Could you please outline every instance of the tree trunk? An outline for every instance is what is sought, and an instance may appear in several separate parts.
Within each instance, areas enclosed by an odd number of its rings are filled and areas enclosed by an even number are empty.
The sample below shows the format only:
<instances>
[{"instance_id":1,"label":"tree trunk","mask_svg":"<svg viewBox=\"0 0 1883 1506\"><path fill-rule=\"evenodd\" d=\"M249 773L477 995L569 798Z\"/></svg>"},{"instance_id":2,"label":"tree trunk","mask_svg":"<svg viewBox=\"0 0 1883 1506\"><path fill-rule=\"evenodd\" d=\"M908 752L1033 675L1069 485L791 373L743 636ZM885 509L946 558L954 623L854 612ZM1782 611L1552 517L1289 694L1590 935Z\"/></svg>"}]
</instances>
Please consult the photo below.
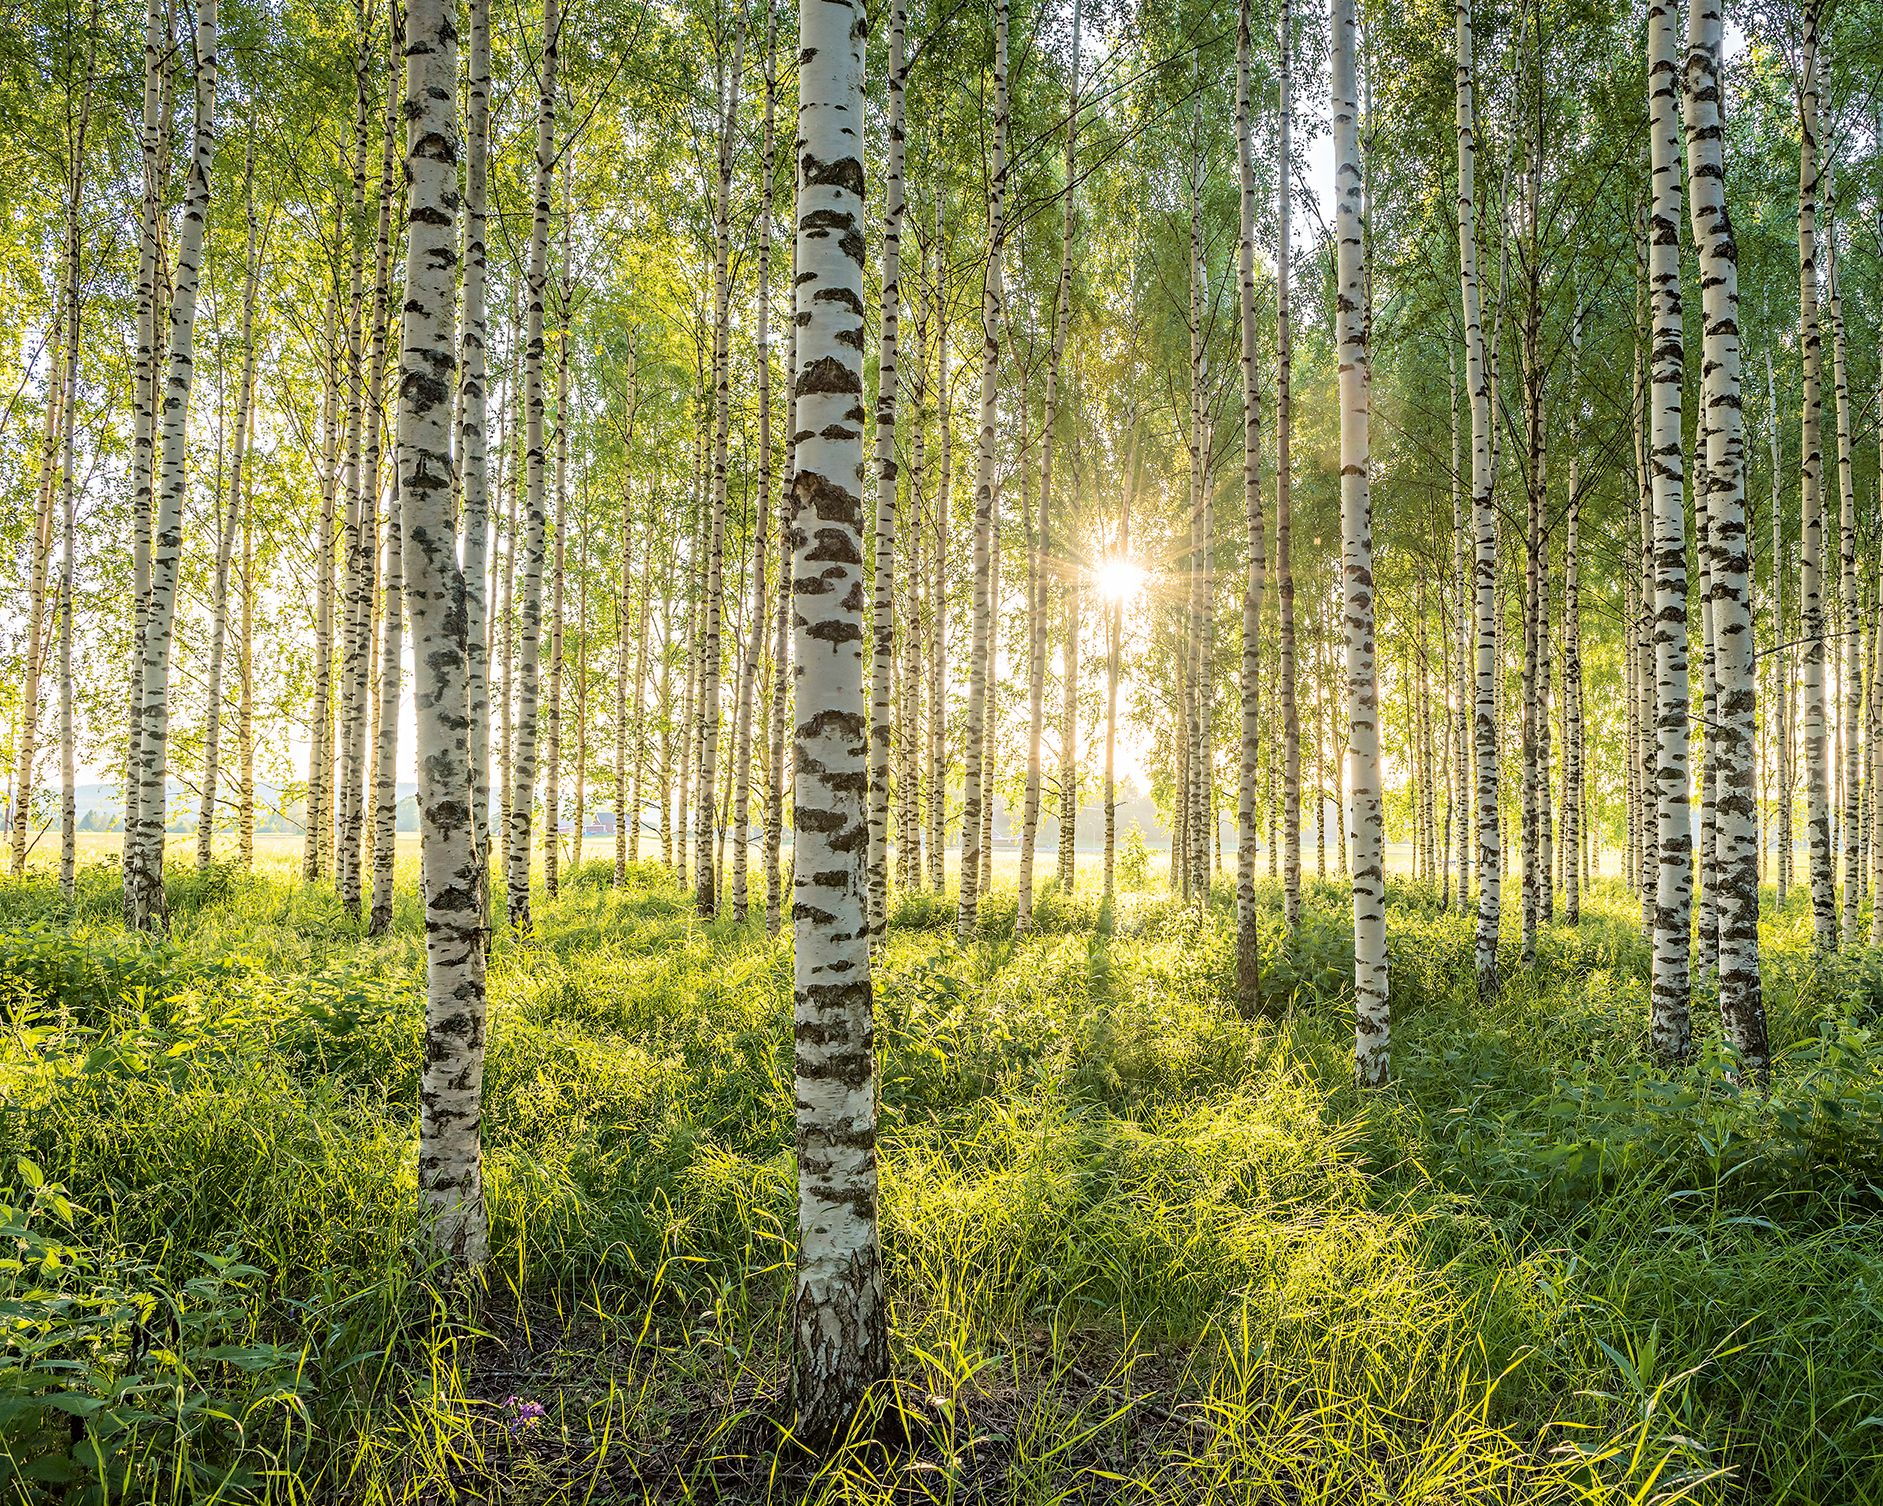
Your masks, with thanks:
<instances>
[{"instance_id":1,"label":"tree trunk","mask_svg":"<svg viewBox=\"0 0 1883 1506\"><path fill-rule=\"evenodd\" d=\"M205 698L206 713L196 851L197 868L207 868L212 860L219 769L218 759L230 570L236 536L244 514L243 481L255 370L253 331L259 267L253 192L254 132L250 130L245 155L244 182L246 221L243 300L241 305L239 341L242 353L229 475L228 505L219 533L211 598L212 613Z\"/></svg>"},{"instance_id":2,"label":"tree trunk","mask_svg":"<svg viewBox=\"0 0 1883 1506\"><path fill-rule=\"evenodd\" d=\"M39 453L37 497L30 539L30 569L27 622L22 646L24 665L20 700L19 739L10 827L10 866L14 876L22 875L28 850L40 713L40 687L48 648L48 592L55 539L55 507L61 497L62 436L70 427L66 419L67 333L70 313L65 278L61 278L49 337L46 411Z\"/></svg>"},{"instance_id":3,"label":"tree trunk","mask_svg":"<svg viewBox=\"0 0 1883 1506\"><path fill-rule=\"evenodd\" d=\"M1575 418L1570 440L1570 465L1565 518L1563 621L1564 625L1563 710L1564 768L1562 802L1565 895L1564 920L1568 926L1579 926L1585 834L1580 581L1581 443L1589 421L1580 387L1580 346L1583 312L1578 304L1571 329L1571 393Z\"/></svg>"},{"instance_id":4,"label":"tree trunk","mask_svg":"<svg viewBox=\"0 0 1883 1506\"><path fill-rule=\"evenodd\" d=\"M733 846L730 883L734 920L743 923L749 912L748 884L751 789L758 674L769 630L766 607L766 573L770 548L772 467L769 270L771 255L771 197L774 172L776 12L768 9L765 41L764 92L758 220L757 291L755 320L758 453L758 513L753 536L750 615L739 673L735 714L732 819Z\"/></svg>"},{"instance_id":5,"label":"tree trunk","mask_svg":"<svg viewBox=\"0 0 1883 1506\"><path fill-rule=\"evenodd\" d=\"M799 265L797 238L794 233L792 259L793 316L787 338L787 364L785 444L777 535L776 588L773 610L773 634L770 760L765 845L767 934L777 936L782 922L782 839L784 804L787 711L791 696L791 651L793 615L792 557L796 502L797 388L799 369L799 339L794 307Z\"/></svg>"},{"instance_id":6,"label":"tree trunk","mask_svg":"<svg viewBox=\"0 0 1883 1506\"><path fill-rule=\"evenodd\" d=\"M876 489L873 535L874 567L871 646L867 871L868 883L868 926L872 941L880 942L885 932L888 881L887 864L891 738L891 682L894 659L895 516L898 482L895 436L897 400L897 345L900 310L900 241L904 204L905 8L901 0L890 0L888 72L888 152L885 183L874 464Z\"/></svg>"},{"instance_id":7,"label":"tree trunk","mask_svg":"<svg viewBox=\"0 0 1883 1506\"><path fill-rule=\"evenodd\" d=\"M479 1133L485 1014L482 875L469 805L472 789L464 578L458 560L452 479L451 439L458 154L456 12L441 0L408 0L404 108L409 206L405 293L402 299L397 488L402 505L403 588L414 637L416 753L426 934L426 1044L420 1090L418 1183L433 1247L453 1263L479 1264L488 1252Z\"/></svg>"},{"instance_id":8,"label":"tree trunk","mask_svg":"<svg viewBox=\"0 0 1883 1506\"><path fill-rule=\"evenodd\" d=\"M1457 0L1455 15L1455 77L1458 154L1457 216L1460 252L1460 280L1465 339L1465 384L1470 403L1474 624L1474 734L1478 848L1477 867L1479 899L1475 949L1479 998L1491 997L1498 988L1497 944L1501 918L1501 880L1496 653L1497 522L1492 487L1490 392L1477 260L1475 182L1474 38L1471 0Z\"/></svg>"},{"instance_id":9,"label":"tree trunk","mask_svg":"<svg viewBox=\"0 0 1883 1506\"><path fill-rule=\"evenodd\" d=\"M1257 783L1261 726L1261 630L1266 530L1260 484L1261 436L1255 285L1256 194L1251 120L1252 0L1240 0L1238 11L1236 130L1238 147L1240 230L1238 258L1243 419L1243 489L1248 542L1248 561L1243 604L1241 654L1241 718L1236 895L1236 972L1238 1005L1245 1018L1261 1013L1260 938L1255 884Z\"/></svg>"},{"instance_id":10,"label":"tree trunk","mask_svg":"<svg viewBox=\"0 0 1883 1506\"><path fill-rule=\"evenodd\" d=\"M131 614L131 660L128 690L122 862L127 878L122 901L126 925L134 923L133 898L128 878L132 862L131 848L140 828L138 812L143 663L150 587L159 371L158 338L162 316L161 163L167 155L167 74L164 61L170 42L168 12L159 0L147 0L144 60L144 90L140 140L143 180L136 296L138 304L131 460L132 563Z\"/></svg>"},{"instance_id":11,"label":"tree trunk","mask_svg":"<svg viewBox=\"0 0 1883 1506\"><path fill-rule=\"evenodd\" d=\"M714 397L710 515L707 532L700 662L694 884L696 909L704 918L716 915L718 906L715 832L720 714L720 675L729 408L730 195L733 166L733 140L743 82L746 6L737 5L733 56L729 74L722 76L718 102L720 128L715 219L715 314L712 355Z\"/></svg>"},{"instance_id":12,"label":"tree trunk","mask_svg":"<svg viewBox=\"0 0 1883 1506\"><path fill-rule=\"evenodd\" d=\"M560 877L564 652L568 516L567 503L568 419L568 353L567 298L559 298L555 392L553 511L553 543L550 561L551 579L547 713L544 741L544 870L546 899L553 900L559 896Z\"/></svg>"},{"instance_id":13,"label":"tree trunk","mask_svg":"<svg viewBox=\"0 0 1883 1506\"><path fill-rule=\"evenodd\" d=\"M1383 1086L1389 1073L1389 1018L1383 863L1383 816L1374 638L1371 511L1369 489L1369 379L1361 215L1364 189L1358 123L1354 0L1333 0L1331 70L1336 202L1343 610L1350 771L1356 1031L1356 1081L1363 1087Z\"/></svg>"},{"instance_id":14,"label":"tree trunk","mask_svg":"<svg viewBox=\"0 0 1883 1506\"><path fill-rule=\"evenodd\" d=\"M982 295L982 352L972 571L973 594L968 711L965 733L965 788L957 935L964 945L976 930L982 864L984 804L991 813L992 799L986 776L985 757L991 690L988 671L992 644L991 618L995 608L992 574L996 505L994 481L1000 322L1004 298L1002 275L1007 169L1009 0L995 0L994 111L988 191L988 244Z\"/></svg>"},{"instance_id":15,"label":"tree trunk","mask_svg":"<svg viewBox=\"0 0 1883 1506\"><path fill-rule=\"evenodd\" d=\"M339 777L335 807L335 873L342 906L356 917L362 905L362 874L372 619L378 509L376 465L379 449L379 413L367 390L379 387L377 372L383 368L383 319L391 205L392 119L385 120L375 242L375 295L370 306L366 303L360 221L365 215L372 20L362 0L355 0L359 50L355 76L355 142L351 236L350 294L347 315L348 351L345 495L345 564L339 733Z\"/></svg>"},{"instance_id":16,"label":"tree trunk","mask_svg":"<svg viewBox=\"0 0 1883 1506\"><path fill-rule=\"evenodd\" d=\"M1856 947L1861 938L1859 914L1863 885L1860 839L1861 720L1863 676L1862 639L1858 608L1856 503L1853 476L1851 405L1843 308L1836 252L1836 230L1831 216L1832 196L1827 188L1824 251L1832 357L1839 495L1839 594L1841 611L1840 734L1842 818L1840 823L1843 881L1841 932L1843 944Z\"/></svg>"},{"instance_id":17,"label":"tree trunk","mask_svg":"<svg viewBox=\"0 0 1883 1506\"><path fill-rule=\"evenodd\" d=\"M65 336L63 449L60 467L61 556L58 601L59 649L61 895L68 904L74 899L76 878L76 741L73 669L74 556L76 525L76 414L81 326L81 205L85 173L86 129L91 111L99 6L93 0L80 108L74 122L67 205L64 284L67 323Z\"/></svg>"},{"instance_id":18,"label":"tree trunk","mask_svg":"<svg viewBox=\"0 0 1883 1506\"><path fill-rule=\"evenodd\" d=\"M1082 0L1074 0L1066 133L1065 170L1058 278L1055 285L1053 323L1046 375L1041 438L1040 493L1028 575L1029 689L1029 740L1019 865L1015 935L1024 935L1031 925L1033 877L1043 775L1041 749L1044 714L1044 681L1051 544L1051 507L1054 451L1059 405L1059 380L1069 323L1077 140L1080 108L1079 77ZM1062 817L1058 846L1062 854L1068 851L1071 835Z\"/></svg>"},{"instance_id":19,"label":"tree trunk","mask_svg":"<svg viewBox=\"0 0 1883 1506\"><path fill-rule=\"evenodd\" d=\"M187 424L192 371L194 323L214 154L218 32L217 0L199 0L196 18L195 141L178 236L162 414L162 454L152 554L151 599L144 638L138 767L137 831L126 835L126 880L132 924L143 930L167 925L163 878L166 795L165 781L169 715L168 683L181 549L183 503L187 484Z\"/></svg>"},{"instance_id":20,"label":"tree trunk","mask_svg":"<svg viewBox=\"0 0 1883 1506\"><path fill-rule=\"evenodd\" d=\"M1683 1061L1691 1052L1689 995L1693 847L1688 797L1688 705L1686 536L1682 486L1684 462L1681 416L1684 361L1679 256L1681 204L1679 95L1676 14L1668 0L1651 0L1648 27L1652 197L1649 226L1649 278L1653 334L1649 436L1654 560L1654 674L1656 689L1655 831L1658 856L1652 957L1651 1040L1655 1053L1667 1061Z\"/></svg>"},{"instance_id":21,"label":"tree trunk","mask_svg":"<svg viewBox=\"0 0 1883 1506\"><path fill-rule=\"evenodd\" d=\"M586 824L588 693L588 588L589 572L587 510L587 488L585 480L581 489L579 530L580 538L576 624L574 733L575 737L571 855L571 868L579 869L584 858L584 835Z\"/></svg>"},{"instance_id":22,"label":"tree trunk","mask_svg":"<svg viewBox=\"0 0 1883 1506\"><path fill-rule=\"evenodd\" d=\"M403 553L401 501L396 470L389 502L383 570L383 607L379 661L378 703L381 709L373 764L375 781L372 893L368 932L372 936L386 935L392 927L397 823L397 778L399 709L403 647ZM469 592L470 573L462 572L466 596ZM469 684L467 672L466 706L469 711ZM467 668L468 672L468 621L467 617Z\"/></svg>"},{"instance_id":23,"label":"tree trunk","mask_svg":"<svg viewBox=\"0 0 1883 1506\"><path fill-rule=\"evenodd\" d=\"M1071 897L1075 878L1075 838L1079 789L1078 720L1078 688L1081 592L1076 569L1068 578L1065 590L1065 619L1062 652L1062 691L1060 742L1060 803L1058 841L1056 851L1058 885L1063 896Z\"/></svg>"},{"instance_id":24,"label":"tree trunk","mask_svg":"<svg viewBox=\"0 0 1883 1506\"><path fill-rule=\"evenodd\" d=\"M545 523L544 361L544 298L548 277L548 228L552 180L556 159L555 121L560 19L559 0L543 0L543 47L536 132L536 162L532 219L528 251L526 336L524 358L526 452L523 593L518 633L515 733L506 823L508 923L520 937L531 932L530 858L532 814L537 769L538 695Z\"/></svg>"},{"instance_id":25,"label":"tree trunk","mask_svg":"<svg viewBox=\"0 0 1883 1506\"><path fill-rule=\"evenodd\" d=\"M471 811L479 874L488 874L491 841L490 762L490 601L488 435L487 199L490 134L489 0L468 0L469 35L466 88L467 117L464 260L462 280L459 461L463 503L462 571L466 594L469 737L472 776Z\"/></svg>"},{"instance_id":26,"label":"tree trunk","mask_svg":"<svg viewBox=\"0 0 1883 1506\"><path fill-rule=\"evenodd\" d=\"M945 192L937 190L935 227L936 285L932 296L937 315L938 471L935 502L930 658L928 668L930 714L928 752L929 883L938 895L944 892L947 794L946 737L946 638L950 576L949 542L952 507L952 412L948 336L948 307L945 284L947 266L944 221Z\"/></svg>"},{"instance_id":27,"label":"tree trunk","mask_svg":"<svg viewBox=\"0 0 1883 1506\"><path fill-rule=\"evenodd\" d=\"M876 1082L867 905L861 542L863 251L862 17L852 0L807 9L801 21L797 313L801 366L796 385L801 425L792 519L797 679L794 885L797 1137L799 1246L792 1314L794 1432L810 1446L821 1449L841 1434L871 1386L889 1373L884 1282L877 1231Z\"/></svg>"},{"instance_id":28,"label":"tree trunk","mask_svg":"<svg viewBox=\"0 0 1883 1506\"><path fill-rule=\"evenodd\" d=\"M1815 946L1821 953L1836 950L1838 933L1832 847L1828 709L1825 679L1827 649L1823 594L1823 556L1821 338L1817 290L1817 208L1820 185L1820 143L1822 127L1818 81L1820 8L1818 0L1808 0L1803 9L1800 80L1801 145L1798 223L1802 397L1801 449L1800 608L1802 719L1807 805L1806 821Z\"/></svg>"}]
</instances>

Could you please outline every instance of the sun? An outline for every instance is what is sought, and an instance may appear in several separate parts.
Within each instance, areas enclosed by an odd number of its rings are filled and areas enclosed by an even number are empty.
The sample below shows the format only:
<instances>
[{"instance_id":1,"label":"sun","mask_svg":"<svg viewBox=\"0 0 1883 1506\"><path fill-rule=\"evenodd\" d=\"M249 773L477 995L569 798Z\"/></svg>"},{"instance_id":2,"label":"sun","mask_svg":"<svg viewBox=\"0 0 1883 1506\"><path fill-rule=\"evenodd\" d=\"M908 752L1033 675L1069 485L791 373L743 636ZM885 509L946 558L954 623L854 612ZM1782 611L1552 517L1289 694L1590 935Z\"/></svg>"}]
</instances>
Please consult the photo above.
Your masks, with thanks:
<instances>
[{"instance_id":1,"label":"sun","mask_svg":"<svg viewBox=\"0 0 1883 1506\"><path fill-rule=\"evenodd\" d=\"M1142 565L1125 556L1111 556L1101 562L1093 572L1101 597L1113 602L1124 603L1136 597L1143 588L1148 574Z\"/></svg>"}]
</instances>

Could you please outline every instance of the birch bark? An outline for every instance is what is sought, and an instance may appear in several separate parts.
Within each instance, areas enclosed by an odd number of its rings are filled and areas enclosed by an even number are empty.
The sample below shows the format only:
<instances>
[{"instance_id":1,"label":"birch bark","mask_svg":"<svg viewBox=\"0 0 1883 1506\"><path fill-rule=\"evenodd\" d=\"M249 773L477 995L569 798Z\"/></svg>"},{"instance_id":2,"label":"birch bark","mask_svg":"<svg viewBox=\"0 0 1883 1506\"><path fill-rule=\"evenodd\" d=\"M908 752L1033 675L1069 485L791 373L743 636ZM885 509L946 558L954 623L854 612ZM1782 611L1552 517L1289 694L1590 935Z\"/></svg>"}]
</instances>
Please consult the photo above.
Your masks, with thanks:
<instances>
[{"instance_id":1,"label":"birch bark","mask_svg":"<svg viewBox=\"0 0 1883 1506\"><path fill-rule=\"evenodd\" d=\"M801 19L797 237L800 272L795 294L801 365L796 379L799 431L792 524L796 652L794 918L798 1199L798 1258L792 1309L794 1430L814 1448L832 1441L888 1370L884 1277L877 1231L876 1082L867 904L866 737L862 669L863 268L862 51L866 20L855 0L832 0L807 8Z\"/></svg>"},{"instance_id":2,"label":"birch bark","mask_svg":"<svg viewBox=\"0 0 1883 1506\"><path fill-rule=\"evenodd\" d=\"M125 880L131 921L137 929L158 929L168 924L163 882L170 667L182 538L182 517L187 481L187 423L192 374L194 324L215 147L215 107L219 42L217 0L199 0L196 13L194 143L178 236L161 423L162 447L152 555L151 599L143 642L139 755L133 776L139 781L137 831L127 832Z\"/></svg>"}]
</instances>

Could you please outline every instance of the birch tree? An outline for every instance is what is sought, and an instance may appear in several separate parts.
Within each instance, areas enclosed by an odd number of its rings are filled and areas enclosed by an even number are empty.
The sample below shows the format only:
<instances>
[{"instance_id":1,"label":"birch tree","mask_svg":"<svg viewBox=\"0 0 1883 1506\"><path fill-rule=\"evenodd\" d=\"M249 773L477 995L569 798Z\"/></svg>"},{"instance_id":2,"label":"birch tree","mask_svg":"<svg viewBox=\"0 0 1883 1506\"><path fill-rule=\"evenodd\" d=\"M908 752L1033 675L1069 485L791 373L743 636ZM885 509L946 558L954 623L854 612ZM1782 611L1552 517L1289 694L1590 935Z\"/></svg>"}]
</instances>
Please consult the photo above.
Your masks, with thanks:
<instances>
[{"instance_id":1,"label":"birch tree","mask_svg":"<svg viewBox=\"0 0 1883 1506\"><path fill-rule=\"evenodd\" d=\"M799 1249L792 1307L794 1432L814 1447L834 1439L888 1368L884 1277L877 1230L876 1081L867 903L861 539L864 405L862 371L864 203L862 144L864 15L854 0L834 0L806 9L800 21L796 319L799 343L797 452L792 520L797 700L794 733L794 954Z\"/></svg>"},{"instance_id":2,"label":"birch tree","mask_svg":"<svg viewBox=\"0 0 1883 1506\"><path fill-rule=\"evenodd\" d=\"M1074 0L1066 131L1065 172L1058 275L1055 284L1052 331L1046 372L1042 422L1038 510L1029 567L1029 735L1015 926L1016 935L1024 935L1031 923L1034 867L1043 778L1041 752L1044 712L1044 685L1055 436L1058 422L1060 375L1070 315L1075 176L1079 115L1079 83L1082 0ZM1062 814L1059 844L1061 855L1069 855L1073 834ZM1077 650L1070 640L1066 651L1069 668ZM1073 686L1068 680L1066 702L1072 703Z\"/></svg>"},{"instance_id":3,"label":"birch tree","mask_svg":"<svg viewBox=\"0 0 1883 1506\"><path fill-rule=\"evenodd\" d=\"M409 196L400 348L397 447L404 594L414 639L416 748L426 942L426 1047L420 1085L418 1185L434 1247L449 1261L475 1266L489 1251L481 1175L480 1110L485 1019L482 875L470 804L472 781L465 580L459 562L451 444L455 351L459 131L456 10L444 0L410 0L406 18L405 167Z\"/></svg>"},{"instance_id":4,"label":"birch tree","mask_svg":"<svg viewBox=\"0 0 1883 1506\"><path fill-rule=\"evenodd\" d=\"M206 869L212 861L218 785L223 673L228 627L229 584L232 555L244 508L243 484L255 374L254 321L259 279L256 215L253 196L254 132L251 128L246 146L243 182L246 225L243 290L238 341L242 351L230 459L227 505L219 531L211 598L212 614L206 682L206 716L197 829L197 867Z\"/></svg>"},{"instance_id":5,"label":"birch tree","mask_svg":"<svg viewBox=\"0 0 1883 1506\"><path fill-rule=\"evenodd\" d=\"M215 146L215 110L219 42L217 0L197 0L195 34L194 141L179 229L170 310L167 367L163 385L160 462L152 550L150 598L142 647L142 674L138 757L128 777L139 781L136 828L125 835L125 881L130 919L136 928L155 929L168 924L163 884L169 715L169 671L173 640L187 474L187 432L194 346L194 326Z\"/></svg>"},{"instance_id":6,"label":"birch tree","mask_svg":"<svg viewBox=\"0 0 1883 1506\"><path fill-rule=\"evenodd\" d=\"M968 701L965 734L965 774L957 937L965 945L976 928L983 856L983 805L992 802L986 779L985 746L989 722L991 615L995 605L992 578L996 502L994 480L1000 323L1004 298L1002 275L1007 165L1009 0L995 0L993 76L994 99L988 183L988 242L982 289L982 350L972 566L973 597Z\"/></svg>"},{"instance_id":7,"label":"birch tree","mask_svg":"<svg viewBox=\"0 0 1883 1506\"><path fill-rule=\"evenodd\" d=\"M885 175L878 353L878 382L874 420L876 497L872 533L874 555L870 687L868 843L868 924L871 938L879 943L885 933L888 883L887 864L891 738L891 687L895 648L894 599L895 586L896 508L899 472L895 446L898 388L898 336L901 300L900 240L904 206L905 7L901 0L890 0L888 52L888 149Z\"/></svg>"},{"instance_id":8,"label":"birch tree","mask_svg":"<svg viewBox=\"0 0 1883 1506\"><path fill-rule=\"evenodd\" d=\"M519 615L515 726L506 828L506 858L509 926L525 937L531 930L530 860L532 813L537 770L538 698L545 534L544 353L544 300L548 277L548 239L551 191L556 160L556 100L561 13L558 0L543 0L543 40L536 130L534 196L528 252L526 329L524 354L525 494L523 597Z\"/></svg>"},{"instance_id":9,"label":"birch tree","mask_svg":"<svg viewBox=\"0 0 1883 1506\"><path fill-rule=\"evenodd\" d=\"M1709 529L1712 622L1718 706L1707 736L1718 779L1715 806L1719 993L1725 1032L1749 1069L1763 1077L1767 1061L1767 1035L1759 966L1759 893L1755 729L1755 654L1746 509L1737 246L1727 205L1721 100L1723 7L1719 0L1693 0L1689 13L1686 62L1687 158L1692 231L1702 264L1704 426L1707 437L1706 498Z\"/></svg>"},{"instance_id":10,"label":"birch tree","mask_svg":"<svg viewBox=\"0 0 1883 1506\"><path fill-rule=\"evenodd\" d=\"M1501 861L1499 822L1497 655L1497 518L1493 494L1491 399L1477 255L1475 178L1476 142L1473 18L1471 0L1458 0L1455 9L1455 82L1458 149L1457 212L1465 359L1464 378L1470 406L1472 518L1473 522L1474 714L1478 904L1475 956L1479 996L1486 999L1498 990L1498 937L1501 920Z\"/></svg>"},{"instance_id":11,"label":"birch tree","mask_svg":"<svg viewBox=\"0 0 1883 1506\"><path fill-rule=\"evenodd\" d=\"M1653 335L1649 413L1649 446L1654 574L1654 670L1656 707L1655 832L1658 855L1653 937L1651 1042L1664 1059L1682 1061L1691 1051L1689 988L1693 853L1688 788L1687 563L1683 491L1682 384L1684 363L1679 254L1681 202L1679 94L1676 13L1669 0L1651 0L1648 16L1650 152L1652 192L1648 234L1648 279Z\"/></svg>"},{"instance_id":12,"label":"birch tree","mask_svg":"<svg viewBox=\"0 0 1883 1506\"><path fill-rule=\"evenodd\" d=\"M1344 655L1349 744L1347 782L1351 812L1357 1082L1364 1087L1383 1086L1389 1071L1389 1016L1385 910L1383 809L1374 636L1374 580L1370 491L1368 317L1362 229L1365 188L1360 146L1355 0L1333 0L1331 69L1337 248L1336 309L1339 356L1340 453Z\"/></svg>"},{"instance_id":13,"label":"birch tree","mask_svg":"<svg viewBox=\"0 0 1883 1506\"><path fill-rule=\"evenodd\" d=\"M1261 726L1261 630L1265 561L1265 525L1260 482L1261 442L1255 283L1255 232L1256 194L1251 121L1252 0L1240 0L1238 11L1236 128L1238 146L1240 233L1238 253L1243 421L1243 486L1248 542L1248 562L1242 614L1241 671L1241 720L1236 887L1236 960L1238 1000L1243 1015L1252 1016L1261 1010L1259 927L1255 888L1257 783Z\"/></svg>"}]
</instances>

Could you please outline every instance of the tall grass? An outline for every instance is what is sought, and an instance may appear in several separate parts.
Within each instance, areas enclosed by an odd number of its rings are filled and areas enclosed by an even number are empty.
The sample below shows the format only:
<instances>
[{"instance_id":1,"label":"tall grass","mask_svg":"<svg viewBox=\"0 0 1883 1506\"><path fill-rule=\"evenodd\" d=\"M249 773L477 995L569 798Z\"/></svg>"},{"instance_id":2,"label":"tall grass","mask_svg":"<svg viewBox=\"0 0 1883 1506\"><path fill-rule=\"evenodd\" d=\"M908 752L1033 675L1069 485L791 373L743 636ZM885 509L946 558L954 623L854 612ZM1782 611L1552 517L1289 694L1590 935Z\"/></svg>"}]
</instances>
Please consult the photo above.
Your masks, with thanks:
<instances>
[{"instance_id":1,"label":"tall grass","mask_svg":"<svg viewBox=\"0 0 1883 1506\"><path fill-rule=\"evenodd\" d=\"M895 1428L856 1438L831 1461L802 1458L780 1426L793 1198L789 939L692 916L686 897L650 865L618 893L596 863L572 872L528 947L496 941L484 1121L495 1254L469 1289L428 1268L413 1222L422 917L405 887L390 936L369 941L325 889L222 869L173 881L171 940L126 936L110 869L88 870L70 909L39 879L0 887L0 1277L0 1486L15 1499L367 1501L661 1499L1350 1502L1883 1500L1882 1070L1870 1034L1883 983L1873 959L1815 961L1790 914L1768 932L1776 1065L1769 1094L1742 1081L1704 1004L1701 1059L1670 1077L1646 1056L1645 957L1624 892L1600 892L1578 931L1556 928L1491 1008L1474 1001L1471 924L1410 883L1392 890L1395 1084L1373 1096L1352 1089L1345 893L1315 885L1301 932L1264 931L1265 975L1277 1022L1236 1017L1228 895L1204 913L1140 892L1107 909L1046 887L1029 938L1011 939L1011 895L994 897L984 942L957 949L948 906L920 894L899 900L878 974L885 1247L893 1301Z\"/></svg>"}]
</instances>

